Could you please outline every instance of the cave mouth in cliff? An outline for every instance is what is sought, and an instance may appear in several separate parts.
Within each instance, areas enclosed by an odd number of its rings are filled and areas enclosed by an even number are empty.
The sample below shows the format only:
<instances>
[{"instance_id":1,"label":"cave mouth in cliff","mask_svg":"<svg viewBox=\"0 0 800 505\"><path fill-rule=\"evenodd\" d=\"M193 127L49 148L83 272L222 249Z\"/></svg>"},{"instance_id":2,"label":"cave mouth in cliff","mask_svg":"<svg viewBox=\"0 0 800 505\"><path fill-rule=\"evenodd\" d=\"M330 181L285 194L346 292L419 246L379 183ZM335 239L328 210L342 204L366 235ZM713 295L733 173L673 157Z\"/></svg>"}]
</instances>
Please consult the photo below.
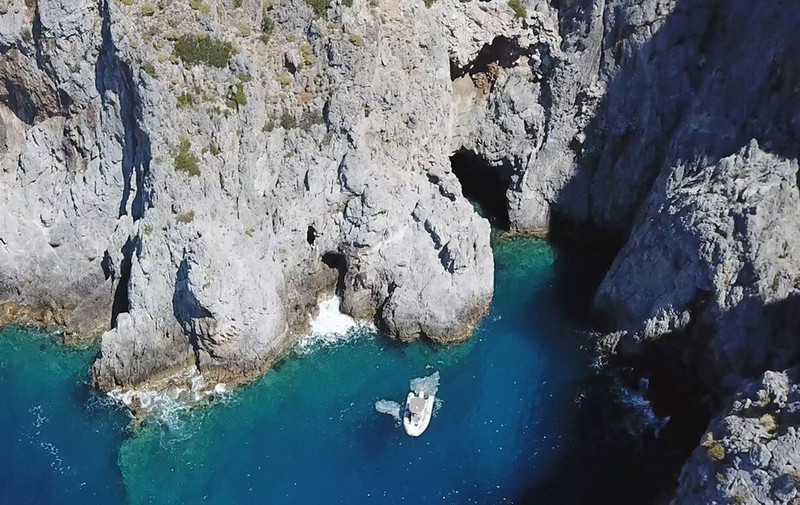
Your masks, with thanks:
<instances>
[{"instance_id":1,"label":"cave mouth in cliff","mask_svg":"<svg viewBox=\"0 0 800 505\"><path fill-rule=\"evenodd\" d=\"M507 193L511 180L511 172L506 166L492 166L480 156L469 150L461 148L450 157L452 171L460 182L464 197L471 201L476 208L477 212L488 219L493 227L508 231L510 224Z\"/></svg>"},{"instance_id":2,"label":"cave mouth in cliff","mask_svg":"<svg viewBox=\"0 0 800 505\"><path fill-rule=\"evenodd\" d=\"M327 252L322 257L322 262L330 268L334 269L338 272L335 293L340 296L343 293L345 284L344 281L347 270L347 263L344 255L336 252Z\"/></svg>"},{"instance_id":3,"label":"cave mouth in cliff","mask_svg":"<svg viewBox=\"0 0 800 505\"><path fill-rule=\"evenodd\" d=\"M496 65L503 68L510 68L522 56L526 54L525 50L521 48L517 40L503 36L497 36L491 42L484 45L472 61L463 66L459 66L456 62L451 60L450 65L451 81L467 75L474 75L480 73L485 73L489 71L490 65Z\"/></svg>"}]
</instances>

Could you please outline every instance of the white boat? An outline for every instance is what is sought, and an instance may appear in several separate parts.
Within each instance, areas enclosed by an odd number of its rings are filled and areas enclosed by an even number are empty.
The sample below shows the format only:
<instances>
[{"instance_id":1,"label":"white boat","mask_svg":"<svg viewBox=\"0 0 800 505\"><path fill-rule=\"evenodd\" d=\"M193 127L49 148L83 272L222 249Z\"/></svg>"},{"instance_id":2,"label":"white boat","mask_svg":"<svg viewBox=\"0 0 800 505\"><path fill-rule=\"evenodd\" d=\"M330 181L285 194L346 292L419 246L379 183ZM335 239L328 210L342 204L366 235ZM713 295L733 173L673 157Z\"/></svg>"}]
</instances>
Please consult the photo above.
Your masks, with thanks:
<instances>
[{"instance_id":1,"label":"white boat","mask_svg":"<svg viewBox=\"0 0 800 505\"><path fill-rule=\"evenodd\" d=\"M434 404L434 395L430 395L422 392L418 393L411 391L408 395L403 417L403 423L405 430L408 435L416 437L421 435L427 428L430 422L432 416Z\"/></svg>"}]
</instances>

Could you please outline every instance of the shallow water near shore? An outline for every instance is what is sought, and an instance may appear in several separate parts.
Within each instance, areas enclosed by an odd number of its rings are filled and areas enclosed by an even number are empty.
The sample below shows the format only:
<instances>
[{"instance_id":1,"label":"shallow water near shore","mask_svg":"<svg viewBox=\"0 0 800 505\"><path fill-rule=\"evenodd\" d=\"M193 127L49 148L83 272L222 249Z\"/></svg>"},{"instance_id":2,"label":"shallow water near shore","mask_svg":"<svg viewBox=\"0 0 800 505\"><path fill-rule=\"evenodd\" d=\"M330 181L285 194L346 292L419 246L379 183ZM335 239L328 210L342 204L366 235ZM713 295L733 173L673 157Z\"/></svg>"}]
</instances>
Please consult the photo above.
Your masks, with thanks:
<instances>
[{"instance_id":1,"label":"shallow water near shore","mask_svg":"<svg viewBox=\"0 0 800 505\"><path fill-rule=\"evenodd\" d=\"M87 370L97 349L67 350L42 335L11 328L0 330L0 407L4 413L0 419L0 499L1 503L269 504L442 503L450 504L575 503L582 501L581 482L597 503L622 495L637 504L653 490L634 488L628 492L602 488L624 482L629 468L606 468L596 446L587 450L587 430L604 429L586 409L601 402L597 370L592 367L587 332L576 315L584 301L568 301L557 284L556 253L547 243L532 239L514 239L496 244L496 293L492 310L471 341L459 346L438 347L423 343L400 345L365 327L351 328L346 338L321 339L291 353L260 381L225 395L208 407L179 412L168 422L154 420L132 433L126 431L127 415L106 398L90 390ZM407 437L396 420L375 410L378 400L404 401L411 379L427 376L439 372L438 409L427 431L418 439ZM597 460L571 467L582 453ZM626 460L622 452L612 459Z\"/></svg>"}]
</instances>

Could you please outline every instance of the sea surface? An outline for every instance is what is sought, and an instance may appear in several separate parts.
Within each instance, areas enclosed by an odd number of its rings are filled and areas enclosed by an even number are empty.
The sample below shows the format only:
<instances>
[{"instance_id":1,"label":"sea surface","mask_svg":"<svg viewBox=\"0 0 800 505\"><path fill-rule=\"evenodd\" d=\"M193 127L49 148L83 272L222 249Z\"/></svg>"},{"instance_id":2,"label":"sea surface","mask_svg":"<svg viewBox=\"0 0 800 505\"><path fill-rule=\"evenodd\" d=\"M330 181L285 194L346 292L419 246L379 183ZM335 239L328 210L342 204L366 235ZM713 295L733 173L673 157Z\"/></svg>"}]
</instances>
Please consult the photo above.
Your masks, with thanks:
<instances>
[{"instance_id":1,"label":"sea surface","mask_svg":"<svg viewBox=\"0 0 800 505\"><path fill-rule=\"evenodd\" d=\"M271 372L254 384L218 396L202 408L166 407L139 429L130 429L126 409L90 388L88 369L98 349L66 349L51 336L17 328L0 329L0 504L371 504L644 503L657 491L644 482L653 469L643 464L637 438L651 436L653 420L644 401L620 395L592 363L591 340L585 317L588 298L568 261L543 240L515 239L496 243L496 292L492 309L472 340L460 346L438 347L422 342L404 346L378 334L368 325L353 325L344 317L316 321L313 334L280 361ZM437 374L439 378L436 413L427 431L419 438L408 437L396 420L375 407L405 400L411 380Z\"/></svg>"}]
</instances>

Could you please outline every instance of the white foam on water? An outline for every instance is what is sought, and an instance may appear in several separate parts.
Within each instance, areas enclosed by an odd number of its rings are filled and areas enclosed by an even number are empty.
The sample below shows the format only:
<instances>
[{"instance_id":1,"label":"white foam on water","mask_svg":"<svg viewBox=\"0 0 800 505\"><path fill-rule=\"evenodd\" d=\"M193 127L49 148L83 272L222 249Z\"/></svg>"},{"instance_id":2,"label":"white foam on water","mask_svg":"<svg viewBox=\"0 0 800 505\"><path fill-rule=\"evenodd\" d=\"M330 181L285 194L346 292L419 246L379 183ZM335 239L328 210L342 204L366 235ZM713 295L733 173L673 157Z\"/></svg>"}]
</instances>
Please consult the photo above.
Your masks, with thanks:
<instances>
[{"instance_id":1,"label":"white foam on water","mask_svg":"<svg viewBox=\"0 0 800 505\"><path fill-rule=\"evenodd\" d=\"M650 382L644 378L640 380L639 389L633 389L618 384L613 390L622 403L628 407L633 414L630 418L628 423L629 429L634 434L640 435L646 430L653 429L657 437L662 428L670 420L669 416L662 418L657 416L653 410L650 401L645 397Z\"/></svg>"},{"instance_id":2,"label":"white foam on water","mask_svg":"<svg viewBox=\"0 0 800 505\"><path fill-rule=\"evenodd\" d=\"M440 380L440 373L437 371L428 376L412 379L410 382L410 389L417 393L425 393L431 395L435 395L438 391Z\"/></svg>"},{"instance_id":3,"label":"white foam on water","mask_svg":"<svg viewBox=\"0 0 800 505\"><path fill-rule=\"evenodd\" d=\"M321 347L335 346L354 339L366 333L364 329L374 331L375 327L371 323L356 320L348 315L342 313L340 309L341 301L340 296L334 296L319 303L317 315L311 318L310 323L311 331L301 338L297 345L297 349L302 353Z\"/></svg>"},{"instance_id":4,"label":"white foam on water","mask_svg":"<svg viewBox=\"0 0 800 505\"><path fill-rule=\"evenodd\" d=\"M196 368L192 367L144 388L123 390L119 389L113 390L108 393L108 397L114 401L132 410L140 410L146 412L148 417L160 422L173 431L178 431L184 426L183 415L193 408L225 394L227 389L224 383L210 384Z\"/></svg>"},{"instance_id":5,"label":"white foam on water","mask_svg":"<svg viewBox=\"0 0 800 505\"><path fill-rule=\"evenodd\" d=\"M399 403L391 400L380 400L375 403L375 409L379 412L385 414L390 415L399 423L401 420L401 416L400 412L402 407Z\"/></svg>"}]
</instances>

